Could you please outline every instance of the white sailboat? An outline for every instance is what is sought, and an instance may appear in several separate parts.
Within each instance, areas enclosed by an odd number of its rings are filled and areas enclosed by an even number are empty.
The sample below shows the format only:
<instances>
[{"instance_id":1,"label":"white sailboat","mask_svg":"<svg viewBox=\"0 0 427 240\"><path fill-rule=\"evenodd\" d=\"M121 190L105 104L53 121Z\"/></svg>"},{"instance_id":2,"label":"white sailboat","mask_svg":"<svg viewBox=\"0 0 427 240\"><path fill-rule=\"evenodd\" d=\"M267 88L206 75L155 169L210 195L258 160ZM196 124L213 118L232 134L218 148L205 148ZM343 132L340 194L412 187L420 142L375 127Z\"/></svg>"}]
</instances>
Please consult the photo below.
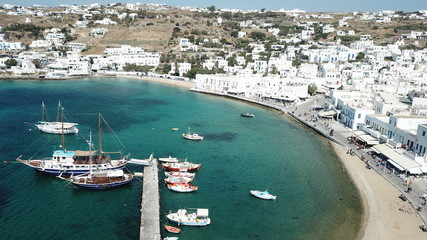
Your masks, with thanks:
<instances>
[{"instance_id":1,"label":"white sailboat","mask_svg":"<svg viewBox=\"0 0 427 240\"><path fill-rule=\"evenodd\" d=\"M77 123L65 122L61 122L60 117L60 116L64 116L63 115L64 110L62 109L60 101L58 105L58 110L57 121L53 122L51 121L47 121L47 117L46 108L44 102L42 102L42 121L37 122L39 123L34 124L39 130L46 133L57 134L77 134L78 132Z\"/></svg>"}]
</instances>

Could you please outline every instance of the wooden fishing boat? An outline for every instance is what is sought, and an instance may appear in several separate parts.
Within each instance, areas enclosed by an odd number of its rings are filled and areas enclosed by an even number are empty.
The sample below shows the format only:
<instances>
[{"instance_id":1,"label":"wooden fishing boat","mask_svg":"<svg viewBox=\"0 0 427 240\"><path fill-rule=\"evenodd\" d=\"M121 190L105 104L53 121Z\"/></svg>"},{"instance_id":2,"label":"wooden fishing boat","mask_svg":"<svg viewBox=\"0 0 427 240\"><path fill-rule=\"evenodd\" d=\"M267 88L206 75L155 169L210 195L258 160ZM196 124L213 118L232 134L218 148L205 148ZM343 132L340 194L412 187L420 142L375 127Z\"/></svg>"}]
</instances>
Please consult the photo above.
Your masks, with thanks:
<instances>
[{"instance_id":1,"label":"wooden fishing boat","mask_svg":"<svg viewBox=\"0 0 427 240\"><path fill-rule=\"evenodd\" d=\"M166 216L170 221L179 225L192 226L206 226L210 224L211 220L208 215L210 210L206 209L180 209L175 213L170 213Z\"/></svg>"},{"instance_id":2,"label":"wooden fishing boat","mask_svg":"<svg viewBox=\"0 0 427 240\"><path fill-rule=\"evenodd\" d=\"M182 133L182 136L186 139L196 141L200 141L204 139L204 137L199 135L200 134L195 133L191 133L190 130L190 128L188 128L188 133Z\"/></svg>"},{"instance_id":3,"label":"wooden fishing boat","mask_svg":"<svg viewBox=\"0 0 427 240\"><path fill-rule=\"evenodd\" d=\"M179 232L180 234L181 229L171 226L165 225L165 229L169 232L178 234Z\"/></svg>"},{"instance_id":4,"label":"wooden fishing boat","mask_svg":"<svg viewBox=\"0 0 427 240\"><path fill-rule=\"evenodd\" d=\"M186 171L172 171L168 172L165 172L165 176L168 177L172 176L175 177L186 177L193 178L195 177L195 173L191 173Z\"/></svg>"},{"instance_id":5,"label":"wooden fishing boat","mask_svg":"<svg viewBox=\"0 0 427 240\"><path fill-rule=\"evenodd\" d=\"M194 186L188 183L176 183L172 184L167 184L168 189L177 192L186 193L195 191L199 188L196 186Z\"/></svg>"},{"instance_id":6,"label":"wooden fishing boat","mask_svg":"<svg viewBox=\"0 0 427 240\"><path fill-rule=\"evenodd\" d=\"M173 171L195 171L200 169L201 165L202 164L194 164L190 162L179 162L177 163L162 163L162 167L166 170Z\"/></svg>"},{"instance_id":7,"label":"wooden fishing boat","mask_svg":"<svg viewBox=\"0 0 427 240\"><path fill-rule=\"evenodd\" d=\"M164 179L165 183L169 184L180 183L191 183L194 179L195 178L187 177L179 177L171 176Z\"/></svg>"}]
</instances>

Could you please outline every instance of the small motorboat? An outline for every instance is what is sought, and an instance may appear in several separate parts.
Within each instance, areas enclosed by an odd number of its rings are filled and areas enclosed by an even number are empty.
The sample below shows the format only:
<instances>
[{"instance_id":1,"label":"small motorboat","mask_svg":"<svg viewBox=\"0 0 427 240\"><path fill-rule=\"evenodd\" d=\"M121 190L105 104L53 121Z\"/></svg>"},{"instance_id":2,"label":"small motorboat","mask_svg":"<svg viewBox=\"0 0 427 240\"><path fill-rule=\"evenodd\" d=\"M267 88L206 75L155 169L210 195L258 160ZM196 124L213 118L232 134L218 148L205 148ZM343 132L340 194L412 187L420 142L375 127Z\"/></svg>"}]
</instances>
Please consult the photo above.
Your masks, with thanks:
<instances>
[{"instance_id":1,"label":"small motorboat","mask_svg":"<svg viewBox=\"0 0 427 240\"><path fill-rule=\"evenodd\" d=\"M175 213L170 213L166 216L168 220L179 225L192 226L206 226L210 224L211 223L211 219L209 217L209 210L207 209L191 209L191 213L189 209L180 209Z\"/></svg>"},{"instance_id":2,"label":"small motorboat","mask_svg":"<svg viewBox=\"0 0 427 240\"><path fill-rule=\"evenodd\" d=\"M167 158L158 158L158 161L165 162L173 162L175 163L179 161L179 160L180 159L176 158L170 156Z\"/></svg>"},{"instance_id":3,"label":"small motorboat","mask_svg":"<svg viewBox=\"0 0 427 240\"><path fill-rule=\"evenodd\" d=\"M199 188L196 186L194 186L188 183L175 183L173 184L167 184L168 189L173 191L178 192L184 193L196 191Z\"/></svg>"},{"instance_id":4,"label":"small motorboat","mask_svg":"<svg viewBox=\"0 0 427 240\"><path fill-rule=\"evenodd\" d=\"M240 115L243 117L250 117L251 118L255 116L254 114L248 113L241 113Z\"/></svg>"},{"instance_id":5,"label":"small motorboat","mask_svg":"<svg viewBox=\"0 0 427 240\"><path fill-rule=\"evenodd\" d=\"M176 234L180 233L181 229L171 226L165 225L165 229L169 232L172 233L176 233Z\"/></svg>"},{"instance_id":6,"label":"small motorboat","mask_svg":"<svg viewBox=\"0 0 427 240\"><path fill-rule=\"evenodd\" d=\"M182 136L186 139L196 141L200 141L204 139L204 137L199 135L196 133L191 133L190 130L190 126L188 129L188 133L182 133Z\"/></svg>"},{"instance_id":7,"label":"small motorboat","mask_svg":"<svg viewBox=\"0 0 427 240\"><path fill-rule=\"evenodd\" d=\"M252 195L258 198L266 200L275 200L276 198L277 197L268 193L268 190L264 191L254 190L250 190L251 195Z\"/></svg>"},{"instance_id":8,"label":"small motorboat","mask_svg":"<svg viewBox=\"0 0 427 240\"><path fill-rule=\"evenodd\" d=\"M202 164L194 164L190 162L179 162L177 163L162 163L162 167L166 170L173 171L195 171L200 169L201 165Z\"/></svg>"},{"instance_id":9,"label":"small motorboat","mask_svg":"<svg viewBox=\"0 0 427 240\"><path fill-rule=\"evenodd\" d=\"M172 128L173 131L178 131L180 129L178 128Z\"/></svg>"},{"instance_id":10,"label":"small motorboat","mask_svg":"<svg viewBox=\"0 0 427 240\"><path fill-rule=\"evenodd\" d=\"M167 237L165 238L163 239L165 240L178 240L178 237Z\"/></svg>"},{"instance_id":11,"label":"small motorboat","mask_svg":"<svg viewBox=\"0 0 427 240\"><path fill-rule=\"evenodd\" d=\"M175 177L185 177L194 178L195 174L196 173L192 173L185 171L172 171L168 172L165 172L165 176L168 177L172 176Z\"/></svg>"},{"instance_id":12,"label":"small motorboat","mask_svg":"<svg viewBox=\"0 0 427 240\"><path fill-rule=\"evenodd\" d=\"M190 183L195 179L191 177L180 177L171 176L167 177L164 181L166 181L164 182L168 184L183 183Z\"/></svg>"},{"instance_id":13,"label":"small motorboat","mask_svg":"<svg viewBox=\"0 0 427 240\"><path fill-rule=\"evenodd\" d=\"M194 134L186 133L188 134L183 133L182 136L186 139L196 141L200 141L204 139L204 137L197 134L198 133L192 133Z\"/></svg>"}]
</instances>

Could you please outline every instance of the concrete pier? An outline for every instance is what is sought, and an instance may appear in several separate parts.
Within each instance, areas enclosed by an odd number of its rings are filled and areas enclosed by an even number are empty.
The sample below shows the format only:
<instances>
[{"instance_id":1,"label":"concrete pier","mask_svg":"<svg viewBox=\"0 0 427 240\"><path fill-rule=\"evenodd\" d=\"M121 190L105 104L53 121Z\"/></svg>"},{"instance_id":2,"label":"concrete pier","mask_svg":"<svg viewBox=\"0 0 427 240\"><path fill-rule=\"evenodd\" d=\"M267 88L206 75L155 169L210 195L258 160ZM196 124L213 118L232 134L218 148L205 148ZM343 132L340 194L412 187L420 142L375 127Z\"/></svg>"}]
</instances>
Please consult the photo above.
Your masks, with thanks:
<instances>
[{"instance_id":1,"label":"concrete pier","mask_svg":"<svg viewBox=\"0 0 427 240\"><path fill-rule=\"evenodd\" d=\"M158 175L157 160L153 159L152 163L148 166L144 167L143 189L142 193L141 214L140 240L161 240L160 229L160 211L159 192Z\"/></svg>"}]
</instances>

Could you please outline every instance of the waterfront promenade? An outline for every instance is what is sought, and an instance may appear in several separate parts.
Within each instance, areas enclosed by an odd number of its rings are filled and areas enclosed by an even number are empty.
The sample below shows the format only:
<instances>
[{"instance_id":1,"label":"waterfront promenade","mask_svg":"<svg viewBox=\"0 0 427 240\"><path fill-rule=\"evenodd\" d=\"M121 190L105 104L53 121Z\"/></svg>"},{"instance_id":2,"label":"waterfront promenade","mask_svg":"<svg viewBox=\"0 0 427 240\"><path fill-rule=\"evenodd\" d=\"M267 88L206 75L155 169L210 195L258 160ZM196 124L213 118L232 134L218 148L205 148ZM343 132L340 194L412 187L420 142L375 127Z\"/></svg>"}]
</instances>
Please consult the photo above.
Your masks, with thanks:
<instances>
[{"instance_id":1,"label":"waterfront promenade","mask_svg":"<svg viewBox=\"0 0 427 240\"><path fill-rule=\"evenodd\" d=\"M141 214L140 240L160 240L160 213L159 190L158 177L157 160L154 158L149 166L144 166L143 189L142 193Z\"/></svg>"}]
</instances>

